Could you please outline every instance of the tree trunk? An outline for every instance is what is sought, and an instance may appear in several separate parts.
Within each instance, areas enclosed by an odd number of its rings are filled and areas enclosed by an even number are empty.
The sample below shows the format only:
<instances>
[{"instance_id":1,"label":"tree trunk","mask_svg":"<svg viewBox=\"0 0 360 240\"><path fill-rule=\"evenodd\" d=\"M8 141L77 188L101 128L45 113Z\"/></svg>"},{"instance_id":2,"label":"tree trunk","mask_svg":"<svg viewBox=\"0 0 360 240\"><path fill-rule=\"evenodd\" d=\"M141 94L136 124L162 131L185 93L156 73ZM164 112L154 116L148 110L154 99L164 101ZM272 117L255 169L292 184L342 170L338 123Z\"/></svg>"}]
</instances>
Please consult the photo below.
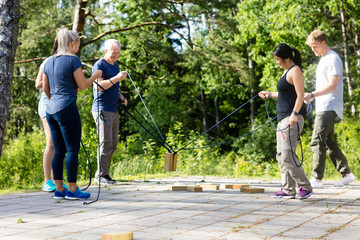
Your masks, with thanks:
<instances>
[{"instance_id":1,"label":"tree trunk","mask_svg":"<svg viewBox=\"0 0 360 240\"><path fill-rule=\"evenodd\" d=\"M88 0L77 0L76 8L75 9L73 25L72 30L76 32L80 35L80 39L82 37L85 25L86 13L86 8ZM81 40L81 44L77 53L78 56L80 57L81 54L82 42Z\"/></svg>"},{"instance_id":2,"label":"tree trunk","mask_svg":"<svg viewBox=\"0 0 360 240\"><path fill-rule=\"evenodd\" d=\"M1 157L4 138L6 127L6 122L9 112L9 108L11 96L11 88L13 76L14 65L15 55L16 49L18 45L17 41L20 4L19 5L20 0L0 0L0 74L0 141L0 157Z\"/></svg>"},{"instance_id":3,"label":"tree trunk","mask_svg":"<svg viewBox=\"0 0 360 240\"><path fill-rule=\"evenodd\" d=\"M254 62L251 58L248 51L248 67L250 72L251 86L251 96L252 98L255 94L255 81L254 66ZM250 112L251 124L253 131L255 128L255 103L256 102L252 101L250 103ZM249 43L247 43L247 49L249 49Z\"/></svg>"},{"instance_id":4,"label":"tree trunk","mask_svg":"<svg viewBox=\"0 0 360 240\"><path fill-rule=\"evenodd\" d=\"M350 98L352 115L356 114L355 113L355 107L353 103L352 102L352 93L351 80L349 67L348 50L347 52L348 47L347 44L346 25L344 13L343 9L341 9L340 13L342 29L343 46L344 50L344 58L345 74L345 78L347 82L348 89L348 93Z\"/></svg>"},{"instance_id":5,"label":"tree trunk","mask_svg":"<svg viewBox=\"0 0 360 240\"><path fill-rule=\"evenodd\" d=\"M357 69L359 69L360 65L360 54L359 39L359 35L357 34L355 34L355 46L357 49L356 48L357 63L356 62ZM358 73L360 76L360 70L358 70Z\"/></svg>"},{"instance_id":6,"label":"tree trunk","mask_svg":"<svg viewBox=\"0 0 360 240\"><path fill-rule=\"evenodd\" d=\"M356 69L360 69L360 57L359 36L357 33L357 25L355 21L353 24L354 27L355 39L354 38L355 46L356 59ZM357 70L357 74L359 77L360 73L360 70ZM360 116L360 112L359 110L359 114Z\"/></svg>"},{"instance_id":7,"label":"tree trunk","mask_svg":"<svg viewBox=\"0 0 360 240\"><path fill-rule=\"evenodd\" d=\"M203 127L204 131L207 131L208 127L207 120L207 114L206 101L206 97L204 91L205 90L201 90L201 106L203 118Z\"/></svg>"},{"instance_id":8,"label":"tree trunk","mask_svg":"<svg viewBox=\"0 0 360 240\"><path fill-rule=\"evenodd\" d=\"M217 95L214 99L215 116L216 124L220 121L219 110L219 103ZM221 131L220 124L216 126L217 132L216 131L217 135L216 138L219 138L220 136Z\"/></svg>"}]
</instances>

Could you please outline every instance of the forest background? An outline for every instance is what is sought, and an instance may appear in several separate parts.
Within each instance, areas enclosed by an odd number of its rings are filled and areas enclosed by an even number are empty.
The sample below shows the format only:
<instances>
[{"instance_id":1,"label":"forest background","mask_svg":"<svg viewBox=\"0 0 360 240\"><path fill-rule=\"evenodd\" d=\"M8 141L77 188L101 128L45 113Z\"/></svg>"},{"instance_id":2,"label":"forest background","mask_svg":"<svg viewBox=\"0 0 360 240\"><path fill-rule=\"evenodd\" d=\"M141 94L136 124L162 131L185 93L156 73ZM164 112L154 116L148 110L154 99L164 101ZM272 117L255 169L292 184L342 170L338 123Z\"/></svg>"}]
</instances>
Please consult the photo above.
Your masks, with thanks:
<instances>
[{"instance_id":1,"label":"forest background","mask_svg":"<svg viewBox=\"0 0 360 240\"><path fill-rule=\"evenodd\" d=\"M120 121L119 144L111 165L111 176L118 179L144 179L160 175L168 176L183 175L218 175L245 178L281 178L276 159L276 144L275 131L269 123L251 134L241 137L268 122L265 101L254 96L261 90L276 91L276 84L283 71L275 63L271 52L280 43L287 43L301 52L307 92L314 90L316 64L319 60L305 43L308 34L316 28L327 32L329 46L340 55L344 63L344 121L336 126L335 137L348 159L353 173L360 177L360 157L358 153L360 138L359 107L360 93L357 87L360 81L360 4L358 0L168 0L20 0L21 12L14 75L11 91L12 96L4 144L0 162L0 189L40 189L43 180L42 157L45 146L45 136L37 110L40 93L35 87L35 79L40 65L51 53L52 46L57 30L64 26L77 31L81 34L81 45L79 55L88 73L95 62L104 55L103 44L106 39L114 38L122 43L122 51L118 62L122 70L129 72L168 145L177 150L196 140L178 153L177 172L165 172L163 168L165 148L119 107ZM93 93L91 88L80 92L77 100L82 122L82 140L94 170L96 165L97 134L91 111ZM130 103L126 108L156 136L157 130L152 130L136 112L135 108L154 126L148 113L129 78L121 83L121 90ZM307 175L311 178L312 164L312 153L310 147L312 128L312 119L309 115L301 137L302 147L297 150ZM88 180L90 171L85 154L81 149L79 164L79 180ZM328 160L325 179L337 179L341 177ZM269 116L276 116L276 100L268 100ZM232 115L215 127L210 128L233 111ZM255 98L239 110L234 111L253 97ZM198 138L200 134L210 129L208 133ZM226 142L231 142L213 147L208 147Z\"/></svg>"}]
</instances>

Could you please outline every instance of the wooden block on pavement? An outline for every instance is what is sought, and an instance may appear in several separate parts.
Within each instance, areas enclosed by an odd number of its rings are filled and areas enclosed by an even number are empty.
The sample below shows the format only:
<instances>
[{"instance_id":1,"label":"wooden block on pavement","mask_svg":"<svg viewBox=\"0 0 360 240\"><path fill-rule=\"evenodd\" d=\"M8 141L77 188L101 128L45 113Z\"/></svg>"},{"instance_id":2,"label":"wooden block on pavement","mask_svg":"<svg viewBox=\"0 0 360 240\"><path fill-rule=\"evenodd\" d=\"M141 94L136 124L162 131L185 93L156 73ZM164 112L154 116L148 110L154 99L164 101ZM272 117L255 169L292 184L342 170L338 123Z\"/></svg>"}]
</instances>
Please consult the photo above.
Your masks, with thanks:
<instances>
[{"instance_id":1,"label":"wooden block on pavement","mask_svg":"<svg viewBox=\"0 0 360 240\"><path fill-rule=\"evenodd\" d=\"M234 184L233 187L233 189L239 189L247 187L251 187L250 186L249 184Z\"/></svg>"},{"instance_id":2,"label":"wooden block on pavement","mask_svg":"<svg viewBox=\"0 0 360 240\"><path fill-rule=\"evenodd\" d=\"M170 153L166 152L165 154L164 169L166 171L176 171L177 159L177 154L175 153Z\"/></svg>"},{"instance_id":3,"label":"wooden block on pavement","mask_svg":"<svg viewBox=\"0 0 360 240\"><path fill-rule=\"evenodd\" d=\"M191 185L187 186L187 188L188 191L197 192L202 192L203 188L202 190L202 187L195 185Z\"/></svg>"},{"instance_id":4,"label":"wooden block on pavement","mask_svg":"<svg viewBox=\"0 0 360 240\"><path fill-rule=\"evenodd\" d=\"M225 184L225 189L233 189L233 184Z\"/></svg>"},{"instance_id":5,"label":"wooden block on pavement","mask_svg":"<svg viewBox=\"0 0 360 240\"><path fill-rule=\"evenodd\" d=\"M243 192L250 193L264 193L264 188L260 188L248 187L244 187L246 188L241 188L245 191Z\"/></svg>"},{"instance_id":6,"label":"wooden block on pavement","mask_svg":"<svg viewBox=\"0 0 360 240\"><path fill-rule=\"evenodd\" d=\"M133 240L133 232L119 231L121 232L106 233L102 234L102 240Z\"/></svg>"},{"instance_id":7,"label":"wooden block on pavement","mask_svg":"<svg viewBox=\"0 0 360 240\"><path fill-rule=\"evenodd\" d=\"M185 191L187 190L187 186L183 185L169 185L168 187L167 185L167 190L172 191Z\"/></svg>"},{"instance_id":8,"label":"wooden block on pavement","mask_svg":"<svg viewBox=\"0 0 360 240\"><path fill-rule=\"evenodd\" d=\"M201 184L203 185L199 185L203 188L204 192L206 190L219 190L219 185L215 184Z\"/></svg>"}]
</instances>

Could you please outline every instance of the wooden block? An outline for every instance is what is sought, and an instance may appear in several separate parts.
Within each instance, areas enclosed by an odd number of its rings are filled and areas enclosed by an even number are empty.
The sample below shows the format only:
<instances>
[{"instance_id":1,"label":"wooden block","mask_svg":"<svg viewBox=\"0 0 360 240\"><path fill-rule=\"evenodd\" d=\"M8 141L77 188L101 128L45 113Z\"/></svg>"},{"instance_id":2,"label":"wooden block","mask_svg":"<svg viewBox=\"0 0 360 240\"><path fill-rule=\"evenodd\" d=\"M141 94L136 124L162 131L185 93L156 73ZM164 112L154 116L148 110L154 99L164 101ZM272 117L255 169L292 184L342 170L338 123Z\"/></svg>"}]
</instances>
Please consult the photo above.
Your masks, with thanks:
<instances>
[{"instance_id":1,"label":"wooden block","mask_svg":"<svg viewBox=\"0 0 360 240\"><path fill-rule=\"evenodd\" d=\"M174 191L185 191L187 190L187 186L183 185L169 185L168 187L167 185L167 190Z\"/></svg>"},{"instance_id":2,"label":"wooden block","mask_svg":"<svg viewBox=\"0 0 360 240\"><path fill-rule=\"evenodd\" d=\"M207 190L219 190L219 185L211 184L203 184L201 185L200 185L204 191Z\"/></svg>"},{"instance_id":3,"label":"wooden block","mask_svg":"<svg viewBox=\"0 0 360 240\"><path fill-rule=\"evenodd\" d=\"M120 232L107 233L103 234L101 239L104 240L133 240L133 232L120 231Z\"/></svg>"},{"instance_id":4,"label":"wooden block","mask_svg":"<svg viewBox=\"0 0 360 240\"><path fill-rule=\"evenodd\" d=\"M233 189L233 184L225 184L225 189Z\"/></svg>"},{"instance_id":5,"label":"wooden block","mask_svg":"<svg viewBox=\"0 0 360 240\"><path fill-rule=\"evenodd\" d=\"M188 191L197 192L202 192L203 188L202 190L202 187L198 186L194 185L196 186L190 185L186 187L188 188L187 189Z\"/></svg>"},{"instance_id":6,"label":"wooden block","mask_svg":"<svg viewBox=\"0 0 360 240\"><path fill-rule=\"evenodd\" d=\"M233 189L239 189L247 187L251 187L250 186L249 184L234 184L233 187Z\"/></svg>"},{"instance_id":7,"label":"wooden block","mask_svg":"<svg viewBox=\"0 0 360 240\"><path fill-rule=\"evenodd\" d=\"M245 190L242 192L251 193L264 193L264 188L258 188L250 187L246 187L242 189Z\"/></svg>"},{"instance_id":8,"label":"wooden block","mask_svg":"<svg viewBox=\"0 0 360 240\"><path fill-rule=\"evenodd\" d=\"M164 170L167 171L176 171L177 159L177 153L171 153L167 152L165 153Z\"/></svg>"}]
</instances>

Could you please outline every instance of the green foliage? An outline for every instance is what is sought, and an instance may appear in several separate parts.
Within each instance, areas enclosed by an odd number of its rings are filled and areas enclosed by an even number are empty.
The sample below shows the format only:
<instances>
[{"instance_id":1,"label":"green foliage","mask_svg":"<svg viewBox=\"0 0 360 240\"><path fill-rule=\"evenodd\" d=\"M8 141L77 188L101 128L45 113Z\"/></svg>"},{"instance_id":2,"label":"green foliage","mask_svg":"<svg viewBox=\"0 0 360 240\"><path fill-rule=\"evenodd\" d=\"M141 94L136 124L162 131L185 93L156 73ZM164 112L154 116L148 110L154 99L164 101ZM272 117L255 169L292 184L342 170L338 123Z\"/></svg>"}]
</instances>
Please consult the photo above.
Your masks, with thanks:
<instances>
[{"instance_id":1,"label":"green foliage","mask_svg":"<svg viewBox=\"0 0 360 240\"><path fill-rule=\"evenodd\" d=\"M204 136L199 138L186 148L178 153L178 161L176 174L187 175L216 175L246 178L251 177L280 178L280 172L275 157L276 143L266 143L267 141L271 142L276 133L269 125L255 132L255 146L236 147L239 151L228 151L225 155L219 147L213 148L206 147L218 143L209 140ZM42 156L45 145L45 139L43 131L35 131L29 134L21 135L16 140L10 140L10 144L5 148L0 163L0 183L1 189L15 188L19 189L30 188L34 186L41 186L43 181L42 164ZM166 150L153 140L143 140L143 135L133 134L126 138L126 142L120 142L111 162L111 175L119 179L136 177L143 178L156 174L169 175L163 170L164 162L164 154ZM360 136L360 123L346 119L343 123L336 125L336 139L347 158L352 172L356 175L360 175L360 158L357 153ZM172 126L166 136L168 144L176 150L180 150L192 140L199 136L197 132L185 133L183 124L178 122ZM82 140L87 153L91 161L93 177L97 167L96 161L97 139L96 130L88 132L83 130ZM301 136L304 158L303 166L306 174L310 179L312 171L312 155L310 144L312 129L308 128L304 130ZM88 180L90 171L85 154L81 149L79 156L79 180ZM325 172L325 179L337 179L341 176L335 169L330 160L328 159ZM298 144L297 154L301 159L301 148ZM240 140L233 142L234 146L242 144ZM264 157L271 153L270 161ZM250 151L250 148L259 149L258 151Z\"/></svg>"},{"instance_id":2,"label":"green foliage","mask_svg":"<svg viewBox=\"0 0 360 240\"><path fill-rule=\"evenodd\" d=\"M321 0L316 2L308 0L277 0L273 1L253 0L242 1L224 0L155 1L149 0L117 0L101 1L88 1L85 28L82 40L81 58L87 65L87 71L96 60L104 55L101 48L105 39L114 38L122 42L122 51L118 62L122 70L127 70L131 75L161 132L171 147L178 150L230 113L261 90L266 89L275 91L277 82L283 71L276 65L271 53L277 44L284 42L301 51L307 92L314 89L315 72L318 59L305 43L308 34L315 28L327 31L329 45L343 56L343 40L340 10L344 12L350 69L352 97L346 92L348 85L345 81L345 112L360 101L360 91L356 87L359 82L359 46L356 39L359 34L359 5L353 0ZM45 141L41 122L37 114L38 92L34 86L36 75L43 58L50 56L55 33L62 25L71 28L76 1L60 0L21 0L23 16L20 20L19 43L16 56L16 61L37 58L41 59L15 65L10 114L7 126L6 143L0 165L0 183L4 188L12 186L30 187L42 183L42 151ZM180 150L177 174L223 175L247 177L280 177L275 157L276 151L275 133L270 124L252 134L232 143L211 148L204 147L231 140L245 134L268 121L263 100L257 99L228 118L223 123L187 147L199 149ZM131 176L145 177L152 174L166 174L163 169L164 154L166 150L120 108L120 119L119 144L111 165L111 174L118 177ZM93 94L91 88L79 93L77 102L82 122L82 140L92 165L94 174L96 167L97 134L91 111ZM336 127L336 137L349 161L350 166L355 175L360 173L359 158L356 153L358 149L358 124L354 116L348 116L345 121ZM135 111L134 106L154 128L152 121L129 79L121 83L121 90L130 103L127 108L142 124L150 129L145 121ZM312 156L310 145L312 129L308 127L302 133L305 172L310 178L312 169ZM89 179L90 171L84 151L81 149L79 163L79 180ZM325 178L339 177L330 162L326 168ZM276 101L269 101L270 116L275 116ZM91 43L93 38L109 31L113 32ZM157 136L157 129L151 131ZM298 146L297 154L302 155Z\"/></svg>"},{"instance_id":3,"label":"green foliage","mask_svg":"<svg viewBox=\"0 0 360 240\"><path fill-rule=\"evenodd\" d=\"M15 186L21 188L41 183L43 180L42 161L43 151L42 151L45 147L45 142L44 133L40 131L35 131L28 134L22 134L16 139L8 141L10 142L4 148L0 163L0 183L1 189L6 189Z\"/></svg>"}]
</instances>

